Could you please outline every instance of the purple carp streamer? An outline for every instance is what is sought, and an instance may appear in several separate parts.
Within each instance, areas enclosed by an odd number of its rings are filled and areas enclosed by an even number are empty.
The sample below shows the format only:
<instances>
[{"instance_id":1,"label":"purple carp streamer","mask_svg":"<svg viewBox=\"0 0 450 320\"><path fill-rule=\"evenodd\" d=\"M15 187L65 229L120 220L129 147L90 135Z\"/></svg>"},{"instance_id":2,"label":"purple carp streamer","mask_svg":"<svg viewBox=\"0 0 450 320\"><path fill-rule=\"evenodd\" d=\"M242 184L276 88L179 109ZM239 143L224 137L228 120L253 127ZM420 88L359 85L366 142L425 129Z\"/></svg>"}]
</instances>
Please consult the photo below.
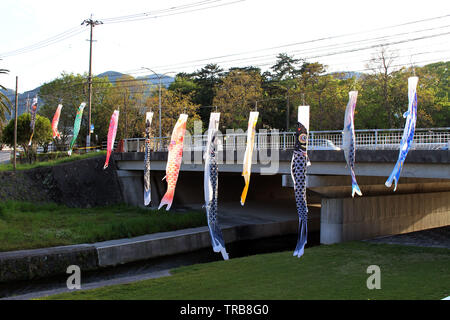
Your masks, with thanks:
<instances>
[{"instance_id":1,"label":"purple carp streamer","mask_svg":"<svg viewBox=\"0 0 450 320\"><path fill-rule=\"evenodd\" d=\"M151 191L150 168L151 142L150 138L151 136L151 125L153 116L153 112L146 112L145 135L145 148L144 171L144 205L147 206L151 203Z\"/></svg>"},{"instance_id":2,"label":"purple carp streamer","mask_svg":"<svg viewBox=\"0 0 450 320\"><path fill-rule=\"evenodd\" d=\"M228 261L229 257L226 251L223 237L217 217L218 213L218 204L217 200L218 196L218 172L217 151L218 143L217 139L220 113L211 113L208 133L208 137L205 155L204 156L205 161L204 180L204 187L205 205L212 246L214 252L221 252L223 259Z\"/></svg>"},{"instance_id":3,"label":"purple carp streamer","mask_svg":"<svg viewBox=\"0 0 450 320\"><path fill-rule=\"evenodd\" d=\"M362 197L362 193L358 185L354 171L356 144L355 134L354 127L354 115L356 106L358 91L349 91L349 100L346 108L344 121L343 138L343 143L344 155L348 166L350 170L352 185L352 197L354 197L355 193Z\"/></svg>"},{"instance_id":4,"label":"purple carp streamer","mask_svg":"<svg viewBox=\"0 0 450 320\"><path fill-rule=\"evenodd\" d=\"M119 114L119 110L115 110L112 115L111 118L108 132L107 141L107 153L105 163L103 169L105 169L108 167L109 163L110 156L113 150L114 146L115 139L117 131L118 125Z\"/></svg>"},{"instance_id":5,"label":"purple carp streamer","mask_svg":"<svg viewBox=\"0 0 450 320\"><path fill-rule=\"evenodd\" d=\"M417 95L416 88L418 83L419 77L408 77L408 98L409 102L408 109L403 116L406 120L403 135L400 143L400 147L398 159L396 164L394 167L392 172L389 177L385 183L386 187L391 187L393 180L395 184L394 191L396 191L398 181L400 177L401 171L405 160L413 141L417 117Z\"/></svg>"},{"instance_id":6,"label":"purple carp streamer","mask_svg":"<svg viewBox=\"0 0 450 320\"><path fill-rule=\"evenodd\" d=\"M297 211L299 219L299 232L297 244L293 256L301 257L304 253L304 248L307 242L307 230L308 210L306 196L306 169L308 162L307 152L308 132L306 128L302 123L298 122L297 129L295 135L295 143L291 165L291 174L294 185L294 189Z\"/></svg>"},{"instance_id":7,"label":"purple carp streamer","mask_svg":"<svg viewBox=\"0 0 450 320\"><path fill-rule=\"evenodd\" d=\"M73 147L76 141L78 134L80 130L81 123L83 111L86 105L86 103L82 102L84 103L81 103L76 114L75 123L74 121L73 135L69 148L68 155L71 156Z\"/></svg>"},{"instance_id":8,"label":"purple carp streamer","mask_svg":"<svg viewBox=\"0 0 450 320\"><path fill-rule=\"evenodd\" d=\"M35 129L35 123L37 111L38 97L37 99L37 96L33 98L33 100L31 108L31 119L30 124L31 134L29 142L29 144L27 145L31 146L34 133Z\"/></svg>"}]
</instances>

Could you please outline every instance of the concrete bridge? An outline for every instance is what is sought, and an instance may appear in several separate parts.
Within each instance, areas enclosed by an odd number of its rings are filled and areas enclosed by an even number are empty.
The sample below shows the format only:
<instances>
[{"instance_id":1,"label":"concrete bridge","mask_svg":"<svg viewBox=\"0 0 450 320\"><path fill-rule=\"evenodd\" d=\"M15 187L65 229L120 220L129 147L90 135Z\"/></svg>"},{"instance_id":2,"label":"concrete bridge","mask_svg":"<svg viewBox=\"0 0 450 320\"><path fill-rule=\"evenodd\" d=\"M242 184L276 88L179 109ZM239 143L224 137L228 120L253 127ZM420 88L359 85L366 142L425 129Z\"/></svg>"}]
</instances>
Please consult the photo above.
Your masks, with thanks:
<instances>
[{"instance_id":1,"label":"concrete bridge","mask_svg":"<svg viewBox=\"0 0 450 320\"><path fill-rule=\"evenodd\" d=\"M384 148L357 148L355 173L364 197L351 198L351 181L342 150L313 150L307 152L311 163L307 170L307 193L310 212L309 230L320 230L321 243L327 244L344 241L365 239L394 234L404 233L448 225L450 224L450 151L423 146L409 151L396 192L384 185L397 160L399 150L388 150ZM269 210L278 212L282 215L291 214L293 222L297 219L290 170L292 155L291 145L287 144L287 148L277 147L268 149L266 144L256 150L253 162L249 193L245 207L240 207L239 200L244 183L241 174L244 149L238 147L234 140L233 148L226 144L221 153L219 168L219 215L221 206L231 210L239 210L244 216L246 208L253 211ZM173 206L200 207L203 202L203 170L202 151L191 144L185 150ZM143 205L143 172L144 152L124 152L113 154L125 200L131 204ZM166 183L161 181L165 174L167 151L156 151L151 153L152 203L157 206L166 189Z\"/></svg>"}]
</instances>

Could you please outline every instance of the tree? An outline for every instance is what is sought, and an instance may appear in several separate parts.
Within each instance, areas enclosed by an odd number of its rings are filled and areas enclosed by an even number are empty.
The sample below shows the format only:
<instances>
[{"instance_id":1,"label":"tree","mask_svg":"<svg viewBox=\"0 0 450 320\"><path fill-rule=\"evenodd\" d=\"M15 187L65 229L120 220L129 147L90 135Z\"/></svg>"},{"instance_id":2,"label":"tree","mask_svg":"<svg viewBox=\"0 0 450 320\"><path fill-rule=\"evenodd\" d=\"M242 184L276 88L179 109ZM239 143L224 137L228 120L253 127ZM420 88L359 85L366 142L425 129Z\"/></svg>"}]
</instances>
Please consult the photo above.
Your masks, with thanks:
<instances>
[{"instance_id":1,"label":"tree","mask_svg":"<svg viewBox=\"0 0 450 320\"><path fill-rule=\"evenodd\" d=\"M53 117L58 104L63 104L63 108L61 114L58 129L61 134L61 140L55 140L57 147L63 150L70 141L72 133L76 113L80 104L87 101L87 75L68 73L63 72L60 77L41 86L39 96L43 104L39 109L38 113L46 117L51 121ZM103 118L104 106L106 98L110 92L112 85L106 77L102 78L94 77L92 87L92 110L91 114L92 122L95 126L94 135L97 134L97 130L109 125L109 119L102 122ZM83 118L78 142L83 146L86 140L88 121L88 109L86 108L83 114ZM99 135L100 142L107 138Z\"/></svg>"},{"instance_id":2,"label":"tree","mask_svg":"<svg viewBox=\"0 0 450 320\"><path fill-rule=\"evenodd\" d=\"M274 84L286 92L285 93L286 101L286 131L289 130L291 121L290 120L291 115L290 112L290 98L293 93L298 87L298 81L300 77L301 73L301 66L302 60L293 58L285 53L282 53L277 56L277 60L275 64L271 68L273 71L273 79L276 83Z\"/></svg>"},{"instance_id":3,"label":"tree","mask_svg":"<svg viewBox=\"0 0 450 320\"><path fill-rule=\"evenodd\" d=\"M387 114L387 118L388 122L390 128L395 128L395 111L391 101L390 91L392 87L390 82L392 78L392 68L394 62L398 56L396 52L384 46L381 46L378 52L375 53L372 58L366 66L374 72L374 79L377 86L378 95L379 97L378 102L380 103Z\"/></svg>"},{"instance_id":4,"label":"tree","mask_svg":"<svg viewBox=\"0 0 450 320\"><path fill-rule=\"evenodd\" d=\"M215 89L221 82L221 78L223 73L223 69L216 64L207 64L206 66L192 74L192 78L194 82L198 87L198 88L193 95L192 98L193 103L202 106L212 106L215 94ZM202 109L200 109L199 114L201 118L204 123L208 123L209 119L209 111L206 107Z\"/></svg>"},{"instance_id":5,"label":"tree","mask_svg":"<svg viewBox=\"0 0 450 320\"><path fill-rule=\"evenodd\" d=\"M180 73L175 76L175 80L169 85L168 89L182 94L194 94L195 96L196 91L199 90L200 86L193 80L191 76L185 73Z\"/></svg>"},{"instance_id":6,"label":"tree","mask_svg":"<svg viewBox=\"0 0 450 320\"><path fill-rule=\"evenodd\" d=\"M227 128L247 128L249 112L256 107L256 101L261 100L263 92L261 86L262 78L258 71L249 71L231 70L222 81L220 85L216 87L216 94L213 101L213 105L218 107L221 112L221 126Z\"/></svg>"},{"instance_id":7,"label":"tree","mask_svg":"<svg viewBox=\"0 0 450 320\"><path fill-rule=\"evenodd\" d=\"M145 104L146 99L145 94L146 88L143 80L137 79L128 75L123 75L117 80L105 100L105 109L102 113L97 115L103 117L102 123L105 123L103 129L106 137L109 126L110 117L114 109L120 110L119 124L117 134L117 139L126 138L141 137L144 130L145 118L145 113L146 109Z\"/></svg>"},{"instance_id":8,"label":"tree","mask_svg":"<svg viewBox=\"0 0 450 320\"><path fill-rule=\"evenodd\" d=\"M10 115L11 113L10 109L11 107L11 103L7 96L6 96L2 90L6 90L5 86L0 85L0 130L2 130L3 126L3 124L6 120L6 114ZM0 69L0 74L7 74L9 71L5 69Z\"/></svg>"},{"instance_id":9,"label":"tree","mask_svg":"<svg viewBox=\"0 0 450 320\"><path fill-rule=\"evenodd\" d=\"M50 120L45 117L38 115L36 116L35 129L31 146L28 145L31 134L31 130L30 126L31 116L29 113L24 113L17 118L17 144L21 146L24 150L26 158L31 162L37 146L43 146L52 141L52 132ZM14 130L15 122L12 118L3 130L2 138L2 142L10 146L14 146Z\"/></svg>"},{"instance_id":10,"label":"tree","mask_svg":"<svg viewBox=\"0 0 450 320\"><path fill-rule=\"evenodd\" d=\"M181 113L185 113L188 114L187 130L189 130L192 134L195 121L200 121L201 119L198 112L200 106L192 102L192 94L181 94L180 92L168 90L164 88L162 88L161 96L162 114L161 118L162 136L171 136L173 128ZM152 132L158 132L159 124L159 101L158 92L155 90L153 95L146 100L146 111L153 111L154 113L152 127L155 128ZM143 137L145 129L144 126L145 120L145 116L139 121L142 126L141 133Z\"/></svg>"}]
</instances>

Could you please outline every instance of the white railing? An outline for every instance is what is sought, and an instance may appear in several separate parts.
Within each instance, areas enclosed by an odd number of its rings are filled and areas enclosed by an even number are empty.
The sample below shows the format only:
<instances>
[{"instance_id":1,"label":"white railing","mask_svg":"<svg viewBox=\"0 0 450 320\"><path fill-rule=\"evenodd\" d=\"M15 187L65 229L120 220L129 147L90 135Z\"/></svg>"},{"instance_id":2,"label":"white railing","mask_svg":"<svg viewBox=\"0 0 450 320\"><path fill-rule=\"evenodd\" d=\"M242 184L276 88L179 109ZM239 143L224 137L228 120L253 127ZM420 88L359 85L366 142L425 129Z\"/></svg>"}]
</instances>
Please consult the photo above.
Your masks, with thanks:
<instances>
[{"instance_id":1,"label":"white railing","mask_svg":"<svg viewBox=\"0 0 450 320\"><path fill-rule=\"evenodd\" d=\"M355 130L356 142L356 148L360 150L398 150L403 133L403 129L369 129L365 130ZM450 128L416 128L413 143L410 149L423 150L435 150L444 149L448 150L450 146ZM255 149L277 149L286 150L294 148L295 140L295 132L279 132L275 133L270 131L257 133L255 139ZM337 130L333 131L311 131L309 135L308 146L308 150L340 150L342 147L342 131ZM247 137L245 133L234 133L219 136L219 150L245 150ZM184 150L196 151L205 150L206 143L207 139L207 135L186 135L184 145ZM144 152L144 138L130 138L124 140L124 152ZM151 149L155 151L167 151L167 147L170 142L170 137L164 137L160 139L156 137L151 139Z\"/></svg>"}]
</instances>

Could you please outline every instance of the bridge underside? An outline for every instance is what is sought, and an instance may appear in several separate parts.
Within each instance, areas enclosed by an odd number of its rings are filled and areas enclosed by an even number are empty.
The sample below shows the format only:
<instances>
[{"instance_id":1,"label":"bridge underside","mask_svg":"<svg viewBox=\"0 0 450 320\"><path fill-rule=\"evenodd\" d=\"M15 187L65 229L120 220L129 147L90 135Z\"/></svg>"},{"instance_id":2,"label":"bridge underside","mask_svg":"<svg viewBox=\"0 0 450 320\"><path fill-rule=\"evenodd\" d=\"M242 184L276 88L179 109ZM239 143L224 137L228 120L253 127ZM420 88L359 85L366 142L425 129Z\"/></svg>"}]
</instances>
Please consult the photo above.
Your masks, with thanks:
<instances>
[{"instance_id":1,"label":"bridge underside","mask_svg":"<svg viewBox=\"0 0 450 320\"><path fill-rule=\"evenodd\" d=\"M317 152L309 154L312 164L307 170L307 194L310 207L310 230L320 229L321 243L327 244L344 241L365 239L450 225L450 159L448 151L412 152L404 166L396 192L391 188L387 188L384 184L396 161L397 152L360 153L356 169L357 179L364 197L351 198L351 182L348 169L345 165L342 152L329 151ZM256 161L253 166L249 192L245 209L254 203L267 204L256 210L278 210L280 214L291 215L293 221L297 220L290 168L291 151L280 152L277 173L270 175L263 175L261 169L270 167ZM127 202L137 205L143 204L143 153L116 154L115 158L124 196ZM204 166L201 162L196 164L191 162L182 164L174 200L174 207L195 207L204 202L203 195L203 174ZM240 175L242 168L242 163L225 164L219 165L219 202L224 204L229 209L236 205L236 210L241 210L239 200L243 185L243 179ZM152 159L152 203L158 205L166 189L166 183L160 180L164 177L166 164L166 153L155 153Z\"/></svg>"}]
</instances>

